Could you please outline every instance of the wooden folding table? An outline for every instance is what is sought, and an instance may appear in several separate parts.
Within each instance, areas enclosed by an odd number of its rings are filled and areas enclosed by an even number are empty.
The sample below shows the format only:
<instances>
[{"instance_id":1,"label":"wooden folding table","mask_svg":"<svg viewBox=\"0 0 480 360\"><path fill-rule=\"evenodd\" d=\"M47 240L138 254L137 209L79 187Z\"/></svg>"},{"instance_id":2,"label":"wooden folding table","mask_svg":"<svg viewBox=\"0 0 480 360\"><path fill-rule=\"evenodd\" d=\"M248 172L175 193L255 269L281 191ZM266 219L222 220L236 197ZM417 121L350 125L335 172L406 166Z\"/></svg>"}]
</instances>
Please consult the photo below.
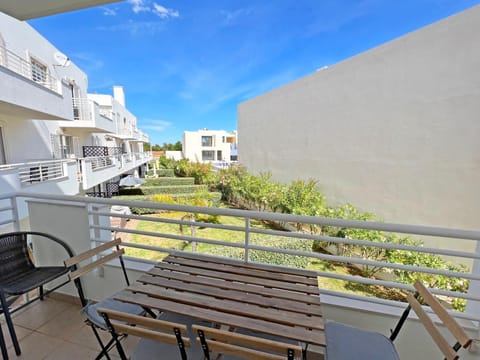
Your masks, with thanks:
<instances>
[{"instance_id":1,"label":"wooden folding table","mask_svg":"<svg viewBox=\"0 0 480 360\"><path fill-rule=\"evenodd\" d=\"M307 344L325 346L324 325L321 309L317 277L315 273L307 270L246 263L241 261L212 257L182 252L176 252L168 256L139 278L137 282L118 294L116 299L162 311L186 315L217 324L285 338Z\"/></svg>"}]
</instances>

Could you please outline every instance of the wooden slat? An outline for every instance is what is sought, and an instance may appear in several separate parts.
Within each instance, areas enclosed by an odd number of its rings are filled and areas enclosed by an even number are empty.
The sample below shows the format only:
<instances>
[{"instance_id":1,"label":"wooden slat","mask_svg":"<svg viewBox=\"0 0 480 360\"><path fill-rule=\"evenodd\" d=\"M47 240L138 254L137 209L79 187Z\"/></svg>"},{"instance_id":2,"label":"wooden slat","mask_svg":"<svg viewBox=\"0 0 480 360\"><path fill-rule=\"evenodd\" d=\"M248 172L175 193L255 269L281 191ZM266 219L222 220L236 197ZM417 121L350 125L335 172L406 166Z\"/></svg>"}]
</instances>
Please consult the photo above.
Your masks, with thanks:
<instances>
[{"instance_id":1,"label":"wooden slat","mask_svg":"<svg viewBox=\"0 0 480 360\"><path fill-rule=\"evenodd\" d=\"M173 258L180 258L193 259L202 261L207 262L221 264L227 264L235 266L240 266L245 268L254 269L265 270L271 272L279 272L285 274L296 275L306 277L317 278L315 271L294 268L275 266L264 264L258 264L246 263L242 261L233 259L221 258L217 258L196 254L189 253L182 251L176 251L162 260L168 262L173 262L176 260Z\"/></svg>"},{"instance_id":2,"label":"wooden slat","mask_svg":"<svg viewBox=\"0 0 480 360\"><path fill-rule=\"evenodd\" d=\"M267 270L261 269L254 269L236 265L229 265L225 264L200 261L196 259L183 259L175 258L174 261L168 261L168 262L180 265L185 265L198 268L242 275L246 275L254 277L274 280L296 284L303 284L318 287L318 282L317 277L312 278L304 276L294 275L277 272L273 273Z\"/></svg>"},{"instance_id":3,"label":"wooden slat","mask_svg":"<svg viewBox=\"0 0 480 360\"><path fill-rule=\"evenodd\" d=\"M176 337L173 333L173 327L171 328L172 333L170 334L147 329L142 328L137 326L133 326L119 323L112 323L115 332L122 334L126 334L140 337L174 345L177 345L177 341ZM190 338L181 336L186 347L190 347Z\"/></svg>"},{"instance_id":4,"label":"wooden slat","mask_svg":"<svg viewBox=\"0 0 480 360\"><path fill-rule=\"evenodd\" d=\"M245 316L249 318L263 319L271 322L284 324L292 326L304 326L302 327L324 330L323 318L316 316L309 316L292 312L270 308L224 299L217 299L207 294L203 295L186 292L182 292L171 290L166 290L160 287L153 285L142 285L137 283L127 288L128 291L142 293L152 297L164 300L176 301L178 303L210 309L227 313Z\"/></svg>"},{"instance_id":5,"label":"wooden slat","mask_svg":"<svg viewBox=\"0 0 480 360\"><path fill-rule=\"evenodd\" d=\"M173 327L175 327L179 329L182 335L187 335L187 327L183 324L160 320L137 315L135 315L115 310L103 308L98 308L97 310L99 314L105 313L108 317L110 319L122 321L131 324L139 325L156 329L167 331L172 331Z\"/></svg>"},{"instance_id":6,"label":"wooden slat","mask_svg":"<svg viewBox=\"0 0 480 360\"><path fill-rule=\"evenodd\" d=\"M74 280L78 278L97 267L98 267L124 254L124 249L120 249L120 250L113 252L110 254L99 259L80 268L79 269L68 274L70 280Z\"/></svg>"},{"instance_id":7,"label":"wooden slat","mask_svg":"<svg viewBox=\"0 0 480 360\"><path fill-rule=\"evenodd\" d=\"M316 305L308 305L301 302L278 298L270 297L266 297L258 294L235 290L226 290L216 286L216 284L212 284L207 280L203 278L207 284L205 285L164 278L151 276L146 274L138 279L138 282L155 285L160 287L200 294L207 294L219 298L227 299L274 308L289 311L301 313L308 315L322 316L321 306L318 300ZM187 280L191 280L192 276Z\"/></svg>"},{"instance_id":8,"label":"wooden slat","mask_svg":"<svg viewBox=\"0 0 480 360\"><path fill-rule=\"evenodd\" d=\"M118 238L117 239L101 245L92 249L86 251L82 253L68 259L64 261L64 263L66 267L70 267L73 265L79 264L79 263L96 255L106 250L121 244L121 240L122 239Z\"/></svg>"},{"instance_id":9,"label":"wooden slat","mask_svg":"<svg viewBox=\"0 0 480 360\"><path fill-rule=\"evenodd\" d=\"M218 272L213 270L207 270L186 266L181 266L170 264L162 263L157 264L155 268L159 269L175 271L215 278L218 278L229 281L236 281L251 284L259 285L267 287L282 289L303 293L319 295L319 291L318 287L287 283L279 281L265 279L244 275L237 275L235 274Z\"/></svg>"},{"instance_id":10,"label":"wooden slat","mask_svg":"<svg viewBox=\"0 0 480 360\"><path fill-rule=\"evenodd\" d=\"M234 355L236 358L252 360L285 360L287 355L279 356L281 355L272 354L234 345L229 344L210 339L208 342L209 351L221 354ZM196 341L200 343L198 337Z\"/></svg>"},{"instance_id":11,"label":"wooden slat","mask_svg":"<svg viewBox=\"0 0 480 360\"><path fill-rule=\"evenodd\" d=\"M256 348L265 351L270 351L278 353L285 354L282 358L284 359L288 349L294 350L294 356L299 357L302 355L302 347L298 345L290 344L281 341L281 339L277 340L273 340L247 335L237 333L198 325L191 325L194 332L198 334L198 330L202 330L204 333L208 343L210 342L210 338L223 342Z\"/></svg>"},{"instance_id":12,"label":"wooden slat","mask_svg":"<svg viewBox=\"0 0 480 360\"><path fill-rule=\"evenodd\" d=\"M415 288L425 301L432 309L461 345L466 348L471 344L472 340L466 333L463 329L455 320L445 309L441 304L428 290L422 283L416 282L414 285Z\"/></svg>"},{"instance_id":13,"label":"wooden slat","mask_svg":"<svg viewBox=\"0 0 480 360\"><path fill-rule=\"evenodd\" d=\"M320 304L320 299L319 295L310 295L286 290L266 288L262 286L234 282L199 276L192 276L192 274L166 271L159 269L153 268L146 274L157 277L161 277L169 279L173 279L185 282L217 287L223 289L240 291L251 294L257 294L267 296L274 298L287 299L294 301L316 305Z\"/></svg>"},{"instance_id":14,"label":"wooden slat","mask_svg":"<svg viewBox=\"0 0 480 360\"><path fill-rule=\"evenodd\" d=\"M446 358L448 360L453 360L458 359L457 353L452 349L447 341L438 330L430 318L423 309L419 302L417 300L412 294L408 294L407 299L411 307L415 312L431 336L432 338Z\"/></svg>"},{"instance_id":15,"label":"wooden slat","mask_svg":"<svg viewBox=\"0 0 480 360\"><path fill-rule=\"evenodd\" d=\"M324 332L319 330L312 330L300 327L293 327L285 325L270 323L272 322L257 319L253 319L243 316L228 314L217 311L184 304L180 304L174 301L151 298L142 294L137 294L127 291L123 291L115 295L115 299L125 302L132 303L150 308L178 314L187 314L198 319L253 331L272 335L308 343L321 346L325 346L325 339Z\"/></svg>"}]
</instances>

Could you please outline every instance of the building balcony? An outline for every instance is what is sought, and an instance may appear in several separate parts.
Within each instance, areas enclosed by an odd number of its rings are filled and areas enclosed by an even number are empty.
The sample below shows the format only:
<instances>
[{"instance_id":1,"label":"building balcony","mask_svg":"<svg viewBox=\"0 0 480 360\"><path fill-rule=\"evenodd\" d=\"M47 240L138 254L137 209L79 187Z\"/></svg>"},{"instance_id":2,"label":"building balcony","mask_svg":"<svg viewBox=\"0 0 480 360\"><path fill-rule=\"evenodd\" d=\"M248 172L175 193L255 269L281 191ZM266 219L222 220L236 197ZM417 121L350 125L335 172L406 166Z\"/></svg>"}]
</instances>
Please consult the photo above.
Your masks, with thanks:
<instances>
[{"instance_id":1,"label":"building balcony","mask_svg":"<svg viewBox=\"0 0 480 360\"><path fill-rule=\"evenodd\" d=\"M81 129L96 133L114 133L116 129L115 123L99 105L92 100L88 99L73 99L73 109L72 107L74 121L62 122L58 126L71 129Z\"/></svg>"},{"instance_id":2,"label":"building balcony","mask_svg":"<svg viewBox=\"0 0 480 360\"><path fill-rule=\"evenodd\" d=\"M0 83L2 83L0 90L0 113L9 117L23 119L64 120L73 120L73 113L71 107L71 95L67 84L55 78L45 69L33 66L31 62L11 51L7 48L0 46ZM29 97L24 95L29 93Z\"/></svg>"},{"instance_id":3,"label":"building balcony","mask_svg":"<svg viewBox=\"0 0 480 360\"><path fill-rule=\"evenodd\" d=\"M450 310L471 337L478 339L480 334L480 263L480 231L336 219L263 212L121 200L20 193L0 195L3 232L21 227L15 208L18 201L26 201L28 205L29 226L31 230L47 232L63 239L78 253L110 240L113 233L122 238L126 253L127 266L131 280L136 279L146 270L171 251L200 251L219 256L215 249L219 247L226 249L223 256L239 256L245 262L268 262L279 255L299 260L293 262L299 266L307 258L312 263L325 263L321 268L313 268L318 276L323 317L388 335L407 305L403 301L386 299L379 295L394 290L398 295L413 290L411 285L388 275L396 271L404 271L412 275L427 275L445 280L460 279L470 284L466 292L437 289L433 280L432 290L448 304L454 299L463 299L466 303L465 311L461 312ZM78 319L79 306L73 307L54 302L49 310L47 303L32 306L27 312L47 321L42 312L46 310L50 324L41 326L24 322L19 315L17 323L22 329L21 343L31 344L38 337L44 338L51 337L60 345L51 350L50 359L61 359L53 354L59 347L68 346L63 342L73 343L72 348L84 347L86 352L93 350L91 343L72 341L67 338L72 326L83 332L82 325L69 319ZM356 244L372 254L379 249L406 252L411 255L429 254L463 261L469 268L464 272L435 268L428 264L407 265L355 254L327 252L314 252L311 245L313 241L339 249L346 244ZM341 237L330 237L308 231L310 227L333 227L339 229L360 229L416 237L444 238L450 240L448 248L437 249L407 244L403 245ZM411 314L395 343L401 359L415 359L421 357L426 360L440 359L441 355L416 316ZM124 286L119 281L120 267L114 262L84 280L84 288L93 300L103 299ZM384 271L384 277L366 277L330 271L337 264L348 264L359 267L381 267ZM216 216L235 219L234 224L225 225L200 221L193 217L173 219L168 212ZM140 216L110 211L111 206L124 206L150 208L154 214ZM270 240L264 243L259 240L263 235L269 238L280 237L287 243L309 243L302 251L295 246L275 246ZM463 359L478 359L480 349L477 342L469 349L462 349L459 356ZM224 233L221 239L213 238L205 229L217 229ZM110 221L112 217L129 220L127 228ZM347 282L346 291L330 287L329 283ZM466 242L473 251L458 251L458 242ZM181 234L164 230L167 223L172 229L182 226L184 230ZM367 288L384 289L367 294L354 291ZM320 347L308 349L313 353L317 353L320 359L324 349ZM75 296L74 286L63 291L64 295ZM258 225L265 222L277 224L270 229ZM150 226L138 226L140 222ZM156 231L154 224L160 224Z\"/></svg>"},{"instance_id":4,"label":"building balcony","mask_svg":"<svg viewBox=\"0 0 480 360\"><path fill-rule=\"evenodd\" d=\"M111 179L124 173L135 169L149 162L153 159L151 153L134 153L122 154L118 153L113 155L98 156L92 157L86 157L78 160L79 168L80 180L82 183L82 188L86 190Z\"/></svg>"}]
</instances>

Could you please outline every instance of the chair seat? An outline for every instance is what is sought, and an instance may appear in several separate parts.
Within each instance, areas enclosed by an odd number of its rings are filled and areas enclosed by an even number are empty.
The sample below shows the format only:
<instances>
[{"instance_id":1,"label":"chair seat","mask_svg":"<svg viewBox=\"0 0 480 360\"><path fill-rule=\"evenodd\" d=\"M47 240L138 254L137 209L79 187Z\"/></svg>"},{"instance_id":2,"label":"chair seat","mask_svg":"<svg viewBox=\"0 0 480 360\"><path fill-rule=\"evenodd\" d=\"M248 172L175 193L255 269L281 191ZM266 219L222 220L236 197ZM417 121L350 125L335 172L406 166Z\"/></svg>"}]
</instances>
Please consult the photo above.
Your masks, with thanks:
<instances>
[{"instance_id":1,"label":"chair seat","mask_svg":"<svg viewBox=\"0 0 480 360\"><path fill-rule=\"evenodd\" d=\"M20 273L16 273L11 279L5 278L1 281L0 288L6 293L12 295L21 295L49 282L70 271L70 269L62 266L56 267L40 267L28 269Z\"/></svg>"},{"instance_id":2,"label":"chair seat","mask_svg":"<svg viewBox=\"0 0 480 360\"><path fill-rule=\"evenodd\" d=\"M326 349L326 360L349 360L353 359L360 360L398 360L400 359L394 346L390 339L379 333L373 332L330 321L325 323Z\"/></svg>"},{"instance_id":3,"label":"chair seat","mask_svg":"<svg viewBox=\"0 0 480 360\"><path fill-rule=\"evenodd\" d=\"M134 315L139 315L143 316L145 314L145 310L140 306L133 304L125 303L120 301L114 300L115 295L114 295L97 303L90 303L85 306L82 310L82 312L87 318L90 321L99 328L106 329L105 321L102 316L98 313L97 308L103 308L128 313Z\"/></svg>"},{"instance_id":4,"label":"chair seat","mask_svg":"<svg viewBox=\"0 0 480 360\"><path fill-rule=\"evenodd\" d=\"M175 360L181 358L180 352L178 346L146 339L141 339L132 354L130 360L148 360L158 358ZM188 359L203 359L202 353L203 354L201 347L196 343L196 336L193 332L191 327L193 324L205 326L211 326L211 323L199 320L189 316L176 314L167 312L163 312L156 319L187 325L188 336L191 342L191 346L185 348Z\"/></svg>"}]
</instances>

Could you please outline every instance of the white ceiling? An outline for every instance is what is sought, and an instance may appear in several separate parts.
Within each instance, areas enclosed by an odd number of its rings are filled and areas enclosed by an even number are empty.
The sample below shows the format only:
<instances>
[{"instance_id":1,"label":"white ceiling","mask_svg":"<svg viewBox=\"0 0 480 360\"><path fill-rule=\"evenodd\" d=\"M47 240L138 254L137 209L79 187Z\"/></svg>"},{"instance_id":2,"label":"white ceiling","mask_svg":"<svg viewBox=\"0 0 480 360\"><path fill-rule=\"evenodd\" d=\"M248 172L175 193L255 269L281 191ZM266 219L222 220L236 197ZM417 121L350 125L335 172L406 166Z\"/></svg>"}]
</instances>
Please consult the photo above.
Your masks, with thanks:
<instances>
[{"instance_id":1,"label":"white ceiling","mask_svg":"<svg viewBox=\"0 0 480 360\"><path fill-rule=\"evenodd\" d=\"M0 0L0 11L21 20L25 20L76 10L99 5L122 1L120 0Z\"/></svg>"}]
</instances>

